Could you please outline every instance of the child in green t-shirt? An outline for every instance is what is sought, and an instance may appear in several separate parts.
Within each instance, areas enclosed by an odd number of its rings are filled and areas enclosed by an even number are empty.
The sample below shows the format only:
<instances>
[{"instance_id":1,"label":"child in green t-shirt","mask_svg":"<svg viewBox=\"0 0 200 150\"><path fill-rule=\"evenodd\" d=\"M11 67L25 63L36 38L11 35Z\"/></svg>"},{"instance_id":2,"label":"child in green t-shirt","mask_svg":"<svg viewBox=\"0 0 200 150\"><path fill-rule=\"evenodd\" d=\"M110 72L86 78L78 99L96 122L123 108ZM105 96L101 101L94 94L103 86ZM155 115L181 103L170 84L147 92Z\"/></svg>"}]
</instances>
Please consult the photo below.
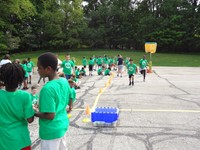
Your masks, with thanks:
<instances>
[{"instance_id":1,"label":"child in green t-shirt","mask_svg":"<svg viewBox=\"0 0 200 150\"><path fill-rule=\"evenodd\" d=\"M23 84L24 82L23 86L24 87L21 89L26 90L28 89L27 81L28 83L28 78L29 74L28 76L27 65L27 61L25 60L23 60L21 65L25 72L24 75L25 76L24 80Z\"/></svg>"},{"instance_id":2,"label":"child in green t-shirt","mask_svg":"<svg viewBox=\"0 0 200 150\"><path fill-rule=\"evenodd\" d=\"M83 57L82 62L83 67L86 68L87 64L87 60L86 57Z\"/></svg>"},{"instance_id":3,"label":"child in green t-shirt","mask_svg":"<svg viewBox=\"0 0 200 150\"><path fill-rule=\"evenodd\" d=\"M71 78L71 80L73 80L75 84L75 89L80 89L80 87L81 81L78 80L75 75L72 75Z\"/></svg>"},{"instance_id":4,"label":"child in green t-shirt","mask_svg":"<svg viewBox=\"0 0 200 150\"><path fill-rule=\"evenodd\" d=\"M70 99L72 99L73 104L76 100L76 95L75 84L73 80L69 79L68 81L71 88L71 92Z\"/></svg>"},{"instance_id":5,"label":"child in green t-shirt","mask_svg":"<svg viewBox=\"0 0 200 150\"><path fill-rule=\"evenodd\" d=\"M27 61L27 65L26 63L28 75L29 78L27 79L27 83L31 84L32 73L34 73L34 64L31 60L31 58L28 58ZM28 83L28 81L29 81L29 82Z\"/></svg>"},{"instance_id":6,"label":"child in green t-shirt","mask_svg":"<svg viewBox=\"0 0 200 150\"><path fill-rule=\"evenodd\" d=\"M37 93L38 91L38 86L37 85L33 85L31 88L31 92L32 104L34 107L38 108L38 103L39 97Z\"/></svg>"},{"instance_id":7,"label":"child in green t-shirt","mask_svg":"<svg viewBox=\"0 0 200 150\"><path fill-rule=\"evenodd\" d=\"M68 54L66 54L66 60L63 61L61 65L62 69L63 67L63 73L64 71L67 80L70 79L71 76L74 72L75 74L74 64L70 59L70 55Z\"/></svg>"},{"instance_id":8,"label":"child in green t-shirt","mask_svg":"<svg viewBox=\"0 0 200 150\"><path fill-rule=\"evenodd\" d=\"M19 64L15 63L7 63L0 68L0 83L4 85L5 86L5 90L0 90L0 98L1 96L0 105L0 129L1 133L0 137L0 149L3 150L20 150L25 148L30 149L31 149L31 141L29 132L28 127L28 123L32 123L34 119L34 111L32 107L32 102L30 93L21 90L17 90L19 84L21 84L24 80L24 76L25 72L21 66Z\"/></svg>"},{"instance_id":9,"label":"child in green t-shirt","mask_svg":"<svg viewBox=\"0 0 200 150\"><path fill-rule=\"evenodd\" d=\"M143 80L145 83L146 73L148 62L146 59L146 58L145 54L142 59L139 61L140 71L140 72L143 76Z\"/></svg>"},{"instance_id":10,"label":"child in green t-shirt","mask_svg":"<svg viewBox=\"0 0 200 150\"><path fill-rule=\"evenodd\" d=\"M134 64L132 59L129 59L129 62L127 67L129 78L129 87L132 83L132 87L134 84L134 76L136 73L137 68L136 64Z\"/></svg>"},{"instance_id":11,"label":"child in green t-shirt","mask_svg":"<svg viewBox=\"0 0 200 150\"><path fill-rule=\"evenodd\" d=\"M83 66L80 71L80 75L85 76L86 76L86 72Z\"/></svg>"},{"instance_id":12,"label":"child in green t-shirt","mask_svg":"<svg viewBox=\"0 0 200 150\"><path fill-rule=\"evenodd\" d=\"M109 66L104 72L105 77L106 76L110 76L111 74L110 70L111 72L111 68Z\"/></svg>"},{"instance_id":13,"label":"child in green t-shirt","mask_svg":"<svg viewBox=\"0 0 200 150\"><path fill-rule=\"evenodd\" d=\"M75 72L76 78L81 78L80 75L80 67L79 69L76 65L75 67Z\"/></svg>"},{"instance_id":14,"label":"child in green t-shirt","mask_svg":"<svg viewBox=\"0 0 200 150\"><path fill-rule=\"evenodd\" d=\"M68 82L65 78L59 77L56 71L57 67L57 60L56 56L52 53L44 53L38 57L38 61L37 64L38 68L38 72L41 77L48 77L49 81L43 87L40 92L39 97L39 112L36 108L35 111L35 116L39 117L39 136L41 139L41 150L46 150L46 147L51 147L51 149L56 150L65 150L67 149L65 141L65 135L68 129L69 125L69 121L66 110L67 105L68 105L71 104L70 101L69 97L71 92L71 90ZM69 111L71 111L72 107L71 105L69 106Z\"/></svg>"},{"instance_id":15,"label":"child in green t-shirt","mask_svg":"<svg viewBox=\"0 0 200 150\"><path fill-rule=\"evenodd\" d=\"M94 61L91 57L88 63L89 67L89 76L92 76L93 69L94 63Z\"/></svg>"}]
</instances>

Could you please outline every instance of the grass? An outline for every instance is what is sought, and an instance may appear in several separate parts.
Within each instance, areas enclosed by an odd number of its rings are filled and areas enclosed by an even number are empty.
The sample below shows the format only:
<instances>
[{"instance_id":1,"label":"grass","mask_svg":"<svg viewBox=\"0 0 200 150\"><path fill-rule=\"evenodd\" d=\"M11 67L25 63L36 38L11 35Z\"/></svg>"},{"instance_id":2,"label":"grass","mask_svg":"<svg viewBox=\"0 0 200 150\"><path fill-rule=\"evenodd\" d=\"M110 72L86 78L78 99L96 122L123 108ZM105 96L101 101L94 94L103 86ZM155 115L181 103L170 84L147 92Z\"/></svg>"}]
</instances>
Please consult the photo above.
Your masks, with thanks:
<instances>
[{"instance_id":1,"label":"grass","mask_svg":"<svg viewBox=\"0 0 200 150\"><path fill-rule=\"evenodd\" d=\"M129 57L133 59L136 65L145 53L147 57L147 60L149 60L150 56L151 55L147 54L143 51L125 50L113 50L107 49L109 50L80 50L60 51L54 51L54 53L58 54L59 58L62 60L66 59L65 58L65 54L68 53L72 56L70 57L75 57L76 59L76 65L81 65L82 57L84 56L88 59L92 56L94 55L99 56L101 55L102 56L105 54L111 57L113 57L117 55L117 54L121 54L124 58L127 57ZM185 66L190 67L200 67L200 54L181 54L163 53L154 53L156 54L152 54L152 58L153 66L176 66L181 67ZM12 60L16 59L17 58L22 60L28 58L29 56L36 65L37 59L37 57L41 54L45 52L45 51L33 51L31 52L27 52L19 53L11 55Z\"/></svg>"}]
</instances>

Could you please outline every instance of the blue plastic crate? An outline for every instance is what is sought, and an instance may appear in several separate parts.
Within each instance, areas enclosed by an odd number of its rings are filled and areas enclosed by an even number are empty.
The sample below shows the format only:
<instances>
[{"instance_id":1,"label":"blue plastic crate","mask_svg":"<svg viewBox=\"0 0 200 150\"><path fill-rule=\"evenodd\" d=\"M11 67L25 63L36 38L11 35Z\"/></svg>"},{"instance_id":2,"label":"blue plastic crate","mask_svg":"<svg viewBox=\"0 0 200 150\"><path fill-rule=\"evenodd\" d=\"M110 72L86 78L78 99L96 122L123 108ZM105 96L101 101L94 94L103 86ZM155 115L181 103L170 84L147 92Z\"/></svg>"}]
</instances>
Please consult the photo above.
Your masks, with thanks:
<instances>
[{"instance_id":1,"label":"blue plastic crate","mask_svg":"<svg viewBox=\"0 0 200 150\"><path fill-rule=\"evenodd\" d=\"M111 123L113 123L117 121L119 116L119 110L118 108L110 107L97 107L94 112L91 113L91 119L93 123L96 122Z\"/></svg>"}]
</instances>

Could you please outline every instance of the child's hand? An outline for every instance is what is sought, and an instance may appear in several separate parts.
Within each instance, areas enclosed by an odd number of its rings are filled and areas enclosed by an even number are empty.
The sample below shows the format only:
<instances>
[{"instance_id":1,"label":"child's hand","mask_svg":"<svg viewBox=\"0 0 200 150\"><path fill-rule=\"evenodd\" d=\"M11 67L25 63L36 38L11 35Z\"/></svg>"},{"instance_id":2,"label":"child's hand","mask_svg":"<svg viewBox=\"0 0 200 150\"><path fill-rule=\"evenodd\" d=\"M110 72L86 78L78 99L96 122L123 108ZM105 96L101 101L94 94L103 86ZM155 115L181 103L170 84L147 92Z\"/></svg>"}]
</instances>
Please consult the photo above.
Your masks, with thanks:
<instances>
[{"instance_id":1,"label":"child's hand","mask_svg":"<svg viewBox=\"0 0 200 150\"><path fill-rule=\"evenodd\" d=\"M39 111L38 106L33 104L32 107L33 105L33 109L36 113L37 112Z\"/></svg>"}]
</instances>

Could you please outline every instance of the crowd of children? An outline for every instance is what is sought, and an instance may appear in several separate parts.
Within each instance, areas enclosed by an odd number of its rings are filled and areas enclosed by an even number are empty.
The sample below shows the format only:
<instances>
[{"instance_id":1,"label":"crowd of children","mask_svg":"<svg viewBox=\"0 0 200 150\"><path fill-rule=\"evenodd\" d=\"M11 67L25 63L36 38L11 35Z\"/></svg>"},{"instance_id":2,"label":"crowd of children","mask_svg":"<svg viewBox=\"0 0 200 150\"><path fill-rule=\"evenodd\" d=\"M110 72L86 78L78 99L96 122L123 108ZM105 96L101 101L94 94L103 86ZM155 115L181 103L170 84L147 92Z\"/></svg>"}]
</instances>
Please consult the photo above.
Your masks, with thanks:
<instances>
[{"instance_id":1,"label":"crowd of children","mask_svg":"<svg viewBox=\"0 0 200 150\"><path fill-rule=\"evenodd\" d=\"M32 123L34 120L34 116L39 117L39 135L41 139L41 150L66 150L65 136L69 125L69 121L67 114L72 110L73 104L76 100L76 90L80 89L81 83L80 79L88 74L86 72L87 65L89 69L88 76L93 76L96 70L97 75L111 76L113 70L117 72L117 76L122 77L123 66L126 66L129 79L129 85L134 85L134 77L138 70L137 65L133 63L133 59L127 58L123 59L122 55L113 58L106 56L91 57L89 61L84 57L83 57L81 69L75 65L75 58L71 59L69 54L67 54L64 61L59 61L59 57L51 53L44 53L38 57L37 66L40 77L38 84L42 78L45 84L45 78L48 78L48 82L43 86L38 95L38 89L39 85L35 84L31 86L31 93L29 93L18 89L20 88L24 90L28 89L28 85L33 83L32 80L32 76L34 72L34 64L29 57L21 63L19 59L14 60L12 64L10 57L6 56L0 67L0 88L4 87L0 92L1 99L0 104L0 115L1 113L0 122L1 126L0 135L0 150L12 150L16 149L25 150L31 150L31 142L28 129L28 123ZM140 72L143 76L143 81L145 81L147 67L148 63L145 56L139 61ZM23 88L20 87L23 83Z\"/></svg>"}]
</instances>

